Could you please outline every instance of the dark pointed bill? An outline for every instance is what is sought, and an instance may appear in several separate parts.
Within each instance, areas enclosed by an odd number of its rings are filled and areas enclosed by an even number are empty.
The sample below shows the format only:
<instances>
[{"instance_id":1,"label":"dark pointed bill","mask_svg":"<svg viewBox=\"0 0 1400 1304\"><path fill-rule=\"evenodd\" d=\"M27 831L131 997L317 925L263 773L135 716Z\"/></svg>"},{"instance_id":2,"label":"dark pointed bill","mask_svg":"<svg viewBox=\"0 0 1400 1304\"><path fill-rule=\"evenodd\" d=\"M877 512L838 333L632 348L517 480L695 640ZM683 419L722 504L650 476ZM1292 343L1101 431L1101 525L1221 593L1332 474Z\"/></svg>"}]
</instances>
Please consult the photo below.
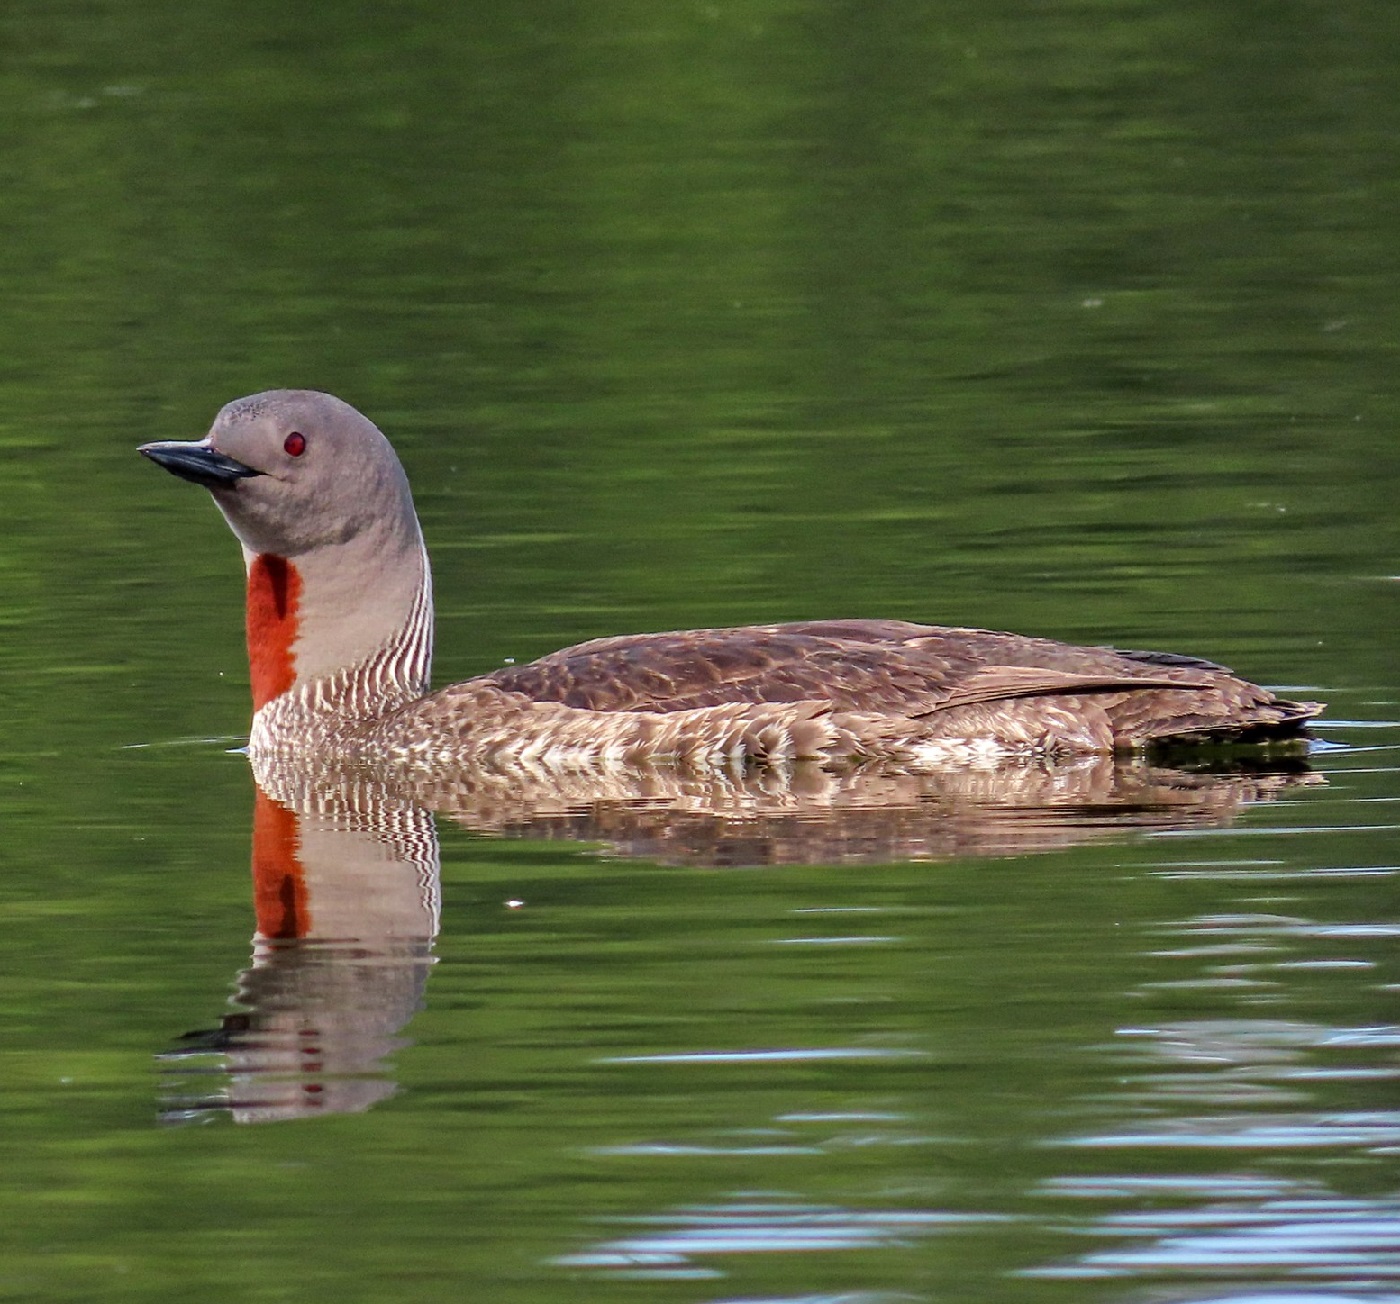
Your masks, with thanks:
<instances>
[{"instance_id":1,"label":"dark pointed bill","mask_svg":"<svg viewBox=\"0 0 1400 1304\"><path fill-rule=\"evenodd\" d=\"M141 445L137 451L175 475L210 489L228 487L242 479L264 474L199 442L173 441L159 441Z\"/></svg>"}]
</instances>

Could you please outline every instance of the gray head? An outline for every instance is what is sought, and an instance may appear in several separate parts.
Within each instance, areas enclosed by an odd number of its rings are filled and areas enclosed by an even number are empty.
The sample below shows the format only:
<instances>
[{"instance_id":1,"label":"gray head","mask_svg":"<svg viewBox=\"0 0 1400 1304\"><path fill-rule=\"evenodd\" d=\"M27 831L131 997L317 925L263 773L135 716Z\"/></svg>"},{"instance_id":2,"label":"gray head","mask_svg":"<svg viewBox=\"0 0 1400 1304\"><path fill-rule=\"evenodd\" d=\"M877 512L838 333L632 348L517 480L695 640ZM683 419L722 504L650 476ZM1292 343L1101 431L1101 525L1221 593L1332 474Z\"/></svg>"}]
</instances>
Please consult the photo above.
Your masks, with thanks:
<instances>
[{"instance_id":1,"label":"gray head","mask_svg":"<svg viewBox=\"0 0 1400 1304\"><path fill-rule=\"evenodd\" d=\"M406 477L391 446L374 424L352 407L329 394L301 390L274 390L237 400L222 408L204 440L147 443L139 451L172 473L206 487L241 542L248 575L248 637L255 707L258 712L290 689L345 672L358 672L356 709L370 714L390 709L426 691L432 640L431 581L429 566Z\"/></svg>"},{"instance_id":2,"label":"gray head","mask_svg":"<svg viewBox=\"0 0 1400 1304\"><path fill-rule=\"evenodd\" d=\"M192 442L164 441L143 445L139 451L172 473L206 486L249 554L271 553L290 558L349 541L367 532L417 538L418 529L408 483L395 452L378 428L352 406L329 394L306 390L272 390L235 400L221 409L204 439Z\"/></svg>"}]
</instances>

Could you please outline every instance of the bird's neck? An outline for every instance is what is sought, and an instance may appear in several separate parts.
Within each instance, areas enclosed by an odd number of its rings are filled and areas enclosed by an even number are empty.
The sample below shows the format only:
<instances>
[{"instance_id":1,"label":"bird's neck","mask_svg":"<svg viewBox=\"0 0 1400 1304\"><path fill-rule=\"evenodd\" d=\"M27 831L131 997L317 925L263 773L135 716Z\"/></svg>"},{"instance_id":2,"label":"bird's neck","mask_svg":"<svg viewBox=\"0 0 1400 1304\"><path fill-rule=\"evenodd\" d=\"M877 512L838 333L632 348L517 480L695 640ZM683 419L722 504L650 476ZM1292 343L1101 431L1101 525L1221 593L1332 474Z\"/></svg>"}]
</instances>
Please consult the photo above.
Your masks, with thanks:
<instances>
[{"instance_id":1,"label":"bird's neck","mask_svg":"<svg viewBox=\"0 0 1400 1304\"><path fill-rule=\"evenodd\" d=\"M422 541L416 530L408 537L363 536L290 559L271 553L247 553L247 636L256 733L305 727L310 717L351 721L377 718L425 694L429 683L433 627L431 573Z\"/></svg>"}]
</instances>

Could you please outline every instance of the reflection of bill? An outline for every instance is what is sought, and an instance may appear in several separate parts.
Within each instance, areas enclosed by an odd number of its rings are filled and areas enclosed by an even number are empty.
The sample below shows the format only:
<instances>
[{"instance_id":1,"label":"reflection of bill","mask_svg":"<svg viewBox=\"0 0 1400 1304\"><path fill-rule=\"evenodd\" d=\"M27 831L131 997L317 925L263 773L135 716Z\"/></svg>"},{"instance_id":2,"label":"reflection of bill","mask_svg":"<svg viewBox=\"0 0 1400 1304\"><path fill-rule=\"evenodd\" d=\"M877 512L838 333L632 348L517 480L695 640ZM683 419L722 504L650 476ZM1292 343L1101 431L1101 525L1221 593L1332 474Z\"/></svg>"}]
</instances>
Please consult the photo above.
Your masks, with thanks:
<instances>
[{"instance_id":1,"label":"reflection of bill","mask_svg":"<svg viewBox=\"0 0 1400 1304\"><path fill-rule=\"evenodd\" d=\"M257 931L251 964L239 978L232 1012L215 1031L192 1034L163 1059L185 1071L167 1084L165 1118L175 1122L223 1109L243 1123L364 1110L395 1091L384 1060L422 1000L439 920L439 857L433 810L479 833L602 844L612 854L671 864L720 865L877 863L1047 851L1141 830L1223 825L1252 802L1270 799L1285 786L1321 780L1307 772L1190 772L1131 757L1088 756L1067 761L913 774L867 769L841 773L800 765L755 770L606 767L558 772L523 765L467 767L417 778L294 763L263 755L253 758L257 791L252 858ZM204 1071L227 1075L218 1093L186 1090Z\"/></svg>"},{"instance_id":2,"label":"reflection of bill","mask_svg":"<svg viewBox=\"0 0 1400 1304\"><path fill-rule=\"evenodd\" d=\"M250 966L241 973L233 1000L237 1007L216 1030L191 1034L162 1059L180 1066L180 1081L167 1079L164 1118L179 1122L225 1109L239 1122L261 1122L364 1110L395 1091L383 1058L403 1044L396 1037L422 1003L439 916L438 851L431 814L379 798L371 811L344 804L355 793L328 794L327 803L293 810L258 791L255 806L252 866L257 927ZM218 1093L201 1092L194 1086L208 1072L225 1078Z\"/></svg>"}]
</instances>

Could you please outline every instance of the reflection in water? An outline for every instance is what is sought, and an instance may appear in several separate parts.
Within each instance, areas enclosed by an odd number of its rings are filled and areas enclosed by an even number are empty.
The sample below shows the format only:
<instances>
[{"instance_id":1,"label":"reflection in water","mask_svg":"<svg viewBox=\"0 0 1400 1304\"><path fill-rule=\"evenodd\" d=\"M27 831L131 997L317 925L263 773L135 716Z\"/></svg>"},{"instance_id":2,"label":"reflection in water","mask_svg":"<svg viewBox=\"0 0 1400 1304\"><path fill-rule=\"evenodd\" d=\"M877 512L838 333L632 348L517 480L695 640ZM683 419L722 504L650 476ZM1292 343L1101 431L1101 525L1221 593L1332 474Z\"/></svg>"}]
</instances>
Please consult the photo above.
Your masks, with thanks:
<instances>
[{"instance_id":1,"label":"reflection in water","mask_svg":"<svg viewBox=\"0 0 1400 1304\"><path fill-rule=\"evenodd\" d=\"M1393 1158L1400 1153L1400 1109L1375 1109L1371 1082L1400 1079L1400 1027L1390 1023L1349 1026L1243 1015L1236 1018L1175 1019L1121 1028L1119 1054L1129 1056L1140 1070L1124 1079L1126 1098L1116 1123L1059 1139L1059 1146L1102 1155L1127 1171L1062 1176L1043 1183L1039 1194L1104 1205L1099 1215L1073 1221L1071 1231L1095 1244L1085 1253L1036 1268L1029 1275L1055 1278L1236 1279L1250 1287L1220 1299L1391 1300L1400 1268L1400 1200L1395 1191ZM1380 963L1363 949L1393 930L1366 926L1325 925L1297 917L1244 913L1195 917L1166 926L1188 943L1156 955L1189 963L1196 972L1177 983L1144 983L1142 993L1226 987L1247 1008L1287 976L1337 964L1366 972ZM1373 1163L1389 1170L1378 1195L1363 1190ZM1188 1155L1213 1172L1159 1172L1163 1160L1186 1168ZM1167 1301L1204 1299L1197 1287L1152 1296ZM1280 1165L1308 1164L1308 1176L1283 1175ZM1345 945L1346 956L1317 955L1317 947ZM1311 948L1305 960L1290 952L1298 945Z\"/></svg>"},{"instance_id":2,"label":"reflection in water","mask_svg":"<svg viewBox=\"0 0 1400 1304\"><path fill-rule=\"evenodd\" d=\"M608 1269L628 1276L675 1277L721 1276L720 1271L695 1264L696 1256L862 1250L907 1244L913 1238L1004 1219L921 1209L862 1209L779 1200L736 1200L732 1203L679 1209L667 1214L628 1220L637 1228L633 1233L557 1259L559 1265Z\"/></svg>"},{"instance_id":3,"label":"reflection in water","mask_svg":"<svg viewBox=\"0 0 1400 1304\"><path fill-rule=\"evenodd\" d=\"M956 768L920 775L866 768L837 774L809 764L758 769L601 768L559 772L525 765L460 767L437 777L369 775L327 771L315 774L268 760L256 764L258 783L294 809L335 807L359 810L404 803L434 810L478 833L603 843L611 854L679 865L839 864L941 859L973 855L1012 855L1060 848L1137 829L1181 829L1225 825L1250 803L1271 799L1289 785L1322 781L1307 770L1209 773L1157 766L1140 757L1085 756L1062 762Z\"/></svg>"},{"instance_id":4,"label":"reflection in water","mask_svg":"<svg viewBox=\"0 0 1400 1304\"><path fill-rule=\"evenodd\" d=\"M1067 1262L1034 1270L1026 1275L1052 1278L1151 1277L1238 1278L1255 1286L1228 1299L1394 1301L1391 1286L1400 1265L1400 1198L1344 1196L1313 1183L1275 1183L1267 1195L1238 1196L1227 1179L1219 1198L1211 1199L1210 1180L1144 1179L1135 1186L1129 1202L1149 1204L1147 1209L1111 1212L1077 1229L1097 1244L1110 1243ZM1102 1199L1106 1193L1103 1183L1065 1181L1050 1189L1063 1196ZM1154 1293L1154 1300L1202 1300L1198 1287L1186 1287L1178 1293ZM1307 1293L1283 1293L1264 1284L1277 1281L1306 1285ZM1340 1296L1325 1288L1327 1282L1357 1293ZM1271 1185L1260 1178L1252 1186L1267 1189Z\"/></svg>"},{"instance_id":5,"label":"reflection in water","mask_svg":"<svg viewBox=\"0 0 1400 1304\"><path fill-rule=\"evenodd\" d=\"M439 852L431 808L482 833L601 842L613 853L675 864L853 863L1019 853L1057 848L1131 829L1188 828L1227 822L1242 808L1310 775L1188 773L1129 758L1087 757L1066 764L956 770L919 776L866 770L838 775L809 766L741 772L622 769L554 773L528 768L457 770L440 779L411 781L304 768L264 758L254 762L257 783L252 862L257 929L251 963L238 980L232 1012L216 1030L191 1034L162 1058L173 1071L165 1086L167 1120L183 1121L226 1110L239 1122L261 1122L365 1109L394 1092L384 1061L422 1000L439 920ZM201 1084L226 1069L229 1085L213 1093Z\"/></svg>"},{"instance_id":6,"label":"reflection in water","mask_svg":"<svg viewBox=\"0 0 1400 1304\"><path fill-rule=\"evenodd\" d=\"M1051 1113L1048 1142L1037 1128L1030 1146L1060 1174L1031 1180L1023 1213L978 1213L951 1187L948 1202L883 1197L875 1210L804 1203L800 1192L661 1209L645 1217L619 1220L603 1235L556 1262L620 1277L725 1276L725 1256L771 1252L887 1249L938 1232L1019 1218L1030 1242L1056 1232L1069 1243L1063 1251L1006 1272L1107 1298L1181 1304L1393 1304L1400 1275L1400 1199L1394 1179L1400 1148L1400 1112L1386 1088L1400 1078L1400 1026L1393 1021L1393 922L1308 918L1295 906L1288 914L1258 911L1279 872L1262 863L1239 907L1151 925L1143 958L1152 975L1125 993L1141 1012L1168 1005L1171 1016L1123 1023L1112 1043L1089 1051L1108 1067L1068 1116L1094 1120L1065 1133L1063 1106ZM914 1126L914 1115L891 1112L775 1115L772 1126L743 1133L687 1134L683 1142L647 1137L604 1153L641 1162L830 1156L843 1146L946 1148L949 1142ZM1284 987L1335 972L1375 980L1377 1019L1339 1017L1331 1022ZM1246 862L1182 861L1159 867L1149 877L1173 879L1209 872L1232 884ZM741 1062L746 1052L692 1052L610 1059L628 1064ZM1397 873L1392 866L1352 870L1362 881ZM1191 1007L1204 998L1210 1016L1191 1017ZM831 1135L801 1125L831 1120Z\"/></svg>"},{"instance_id":7,"label":"reflection in water","mask_svg":"<svg viewBox=\"0 0 1400 1304\"><path fill-rule=\"evenodd\" d=\"M395 1091L382 1060L401 1044L395 1037L421 1005L439 921L439 862L436 832L429 813L382 797L369 807L356 807L352 794L327 793L322 803L287 807L258 791L255 808L252 862L257 929L250 966L240 975L233 1000L237 1008L216 1030L190 1034L162 1060L180 1068L165 1081L165 1120L186 1121L225 1109L238 1122L262 1122L364 1110ZM215 1068L200 1068L211 1055L223 1058L229 1085L214 1095L197 1087Z\"/></svg>"},{"instance_id":8,"label":"reflection in water","mask_svg":"<svg viewBox=\"0 0 1400 1304\"><path fill-rule=\"evenodd\" d=\"M1098 1248L1067 1264L1038 1270L1032 1276L1079 1278L1139 1275L1235 1276L1254 1281L1285 1279L1311 1284L1328 1282L1364 1291L1344 1298L1375 1301L1396 1298L1382 1282L1395 1274L1400 1246L1400 1200L1351 1197L1328 1192L1320 1183L1222 1179L1214 1192L1212 1179L1143 1178L1128 1189L1098 1181L1064 1181L1051 1188L1059 1195L1089 1199L1124 1198L1149 1208L1109 1213L1081 1229L1097 1242L1108 1240L1111 1248ZM1266 1298L1329 1301L1343 1298L1324 1289L1315 1293L1283 1295L1273 1290ZM1158 1298L1201 1300L1198 1288ZM1264 1298L1244 1291L1230 1299Z\"/></svg>"}]
</instances>

